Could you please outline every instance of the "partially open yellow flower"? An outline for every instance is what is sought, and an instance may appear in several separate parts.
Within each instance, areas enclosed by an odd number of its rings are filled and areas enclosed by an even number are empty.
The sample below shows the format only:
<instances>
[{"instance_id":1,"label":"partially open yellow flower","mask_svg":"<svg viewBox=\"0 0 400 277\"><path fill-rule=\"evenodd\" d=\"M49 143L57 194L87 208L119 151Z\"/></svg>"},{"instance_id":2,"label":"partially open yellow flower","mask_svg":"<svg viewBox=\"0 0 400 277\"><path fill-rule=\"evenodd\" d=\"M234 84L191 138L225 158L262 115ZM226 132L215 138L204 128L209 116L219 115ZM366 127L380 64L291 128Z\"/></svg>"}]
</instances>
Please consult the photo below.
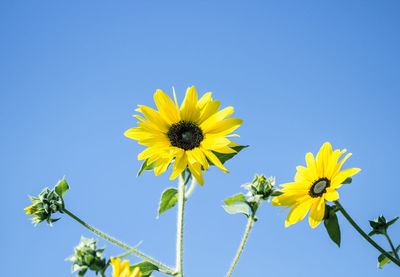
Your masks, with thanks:
<instances>
[{"instance_id":1,"label":"partially open yellow flower","mask_svg":"<svg viewBox=\"0 0 400 277\"><path fill-rule=\"evenodd\" d=\"M127 260L123 261L121 265L120 258L111 258L110 260L113 268L113 277L140 277L143 275L142 274L139 267L135 267L135 268L131 270L130 268L129 261Z\"/></svg>"},{"instance_id":2,"label":"partially open yellow flower","mask_svg":"<svg viewBox=\"0 0 400 277\"><path fill-rule=\"evenodd\" d=\"M312 153L306 153L306 159L307 167L298 166L294 182L281 185L283 194L277 197L272 200L272 205L281 206L289 206L286 208L292 208L287 217L285 223L286 227L295 223L303 219L311 208L309 219L310 226L314 228L320 224L324 217L326 201L336 201L339 197L337 190L348 177L352 176L359 172L360 168L353 168L340 171L342 164L352 155L349 153L339 162L340 156L346 152L346 149L333 151L330 143L326 142L321 148L315 159Z\"/></svg>"},{"instance_id":3,"label":"partially open yellow flower","mask_svg":"<svg viewBox=\"0 0 400 277\"><path fill-rule=\"evenodd\" d=\"M187 166L200 185L204 185L202 169L206 171L209 166L209 161L225 172L229 172L212 151L220 153L237 153L230 146L238 146L226 137L231 137L230 133L241 125L242 119L228 118L234 111L233 107L227 107L219 112L220 102L212 99L211 93L207 93L199 99L195 87L191 87L187 89L185 98L180 108L179 108L174 91L174 101L160 89L155 92L154 98L158 111L146 106L139 105L137 111L142 113L144 117L136 115L139 127L130 129L125 132L125 136L137 140L141 144L149 147L137 156L139 160L147 160L147 164L156 162L154 170L156 176L162 174L174 159L173 171L170 180L174 179L182 173Z\"/></svg>"}]
</instances>

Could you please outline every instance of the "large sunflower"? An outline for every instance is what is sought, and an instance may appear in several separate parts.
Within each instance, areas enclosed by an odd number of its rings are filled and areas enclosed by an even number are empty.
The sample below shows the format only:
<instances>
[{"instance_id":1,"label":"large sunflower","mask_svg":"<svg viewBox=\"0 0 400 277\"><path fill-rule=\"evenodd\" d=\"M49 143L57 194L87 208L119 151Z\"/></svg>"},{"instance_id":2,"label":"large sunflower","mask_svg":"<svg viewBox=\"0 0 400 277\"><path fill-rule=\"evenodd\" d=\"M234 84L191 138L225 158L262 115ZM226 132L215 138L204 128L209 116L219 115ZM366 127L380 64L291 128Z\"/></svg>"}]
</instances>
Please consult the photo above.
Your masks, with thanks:
<instances>
[{"instance_id":1,"label":"large sunflower","mask_svg":"<svg viewBox=\"0 0 400 277\"><path fill-rule=\"evenodd\" d=\"M212 99L210 92L205 94L198 100L197 90L193 86L188 88L183 103L179 109L174 91L174 101L160 89L155 92L154 98L158 111L146 106L139 105L137 111L142 113L144 117L133 115L140 120L139 126L126 131L125 136L137 140L141 144L148 147L138 155L138 160L147 160L147 164L156 162L154 170L156 176L162 174L174 159L173 171L170 180L174 179L182 173L187 166L200 185L204 184L202 169L206 171L209 166L209 162L217 166L224 172L229 172L213 152L222 153L237 153L230 146L238 145L228 139L230 133L241 125L242 119L228 118L234 111L232 106L219 111L220 102Z\"/></svg>"},{"instance_id":2,"label":"large sunflower","mask_svg":"<svg viewBox=\"0 0 400 277\"><path fill-rule=\"evenodd\" d=\"M340 171L342 164L352 155L349 153L339 162L340 156L346 152L346 149L333 151L330 143L326 142L321 148L315 159L312 153L306 153L306 159L307 167L297 166L297 172L295 176L295 182L283 184L281 185L283 194L277 197L272 200L272 205L281 206L289 206L286 208L292 208L287 217L285 223L286 227L295 223L303 219L306 215L310 208L309 223L312 228L318 226L324 217L326 201L336 201L339 197L337 190L348 177L352 176L359 172L360 168L353 168Z\"/></svg>"}]
</instances>

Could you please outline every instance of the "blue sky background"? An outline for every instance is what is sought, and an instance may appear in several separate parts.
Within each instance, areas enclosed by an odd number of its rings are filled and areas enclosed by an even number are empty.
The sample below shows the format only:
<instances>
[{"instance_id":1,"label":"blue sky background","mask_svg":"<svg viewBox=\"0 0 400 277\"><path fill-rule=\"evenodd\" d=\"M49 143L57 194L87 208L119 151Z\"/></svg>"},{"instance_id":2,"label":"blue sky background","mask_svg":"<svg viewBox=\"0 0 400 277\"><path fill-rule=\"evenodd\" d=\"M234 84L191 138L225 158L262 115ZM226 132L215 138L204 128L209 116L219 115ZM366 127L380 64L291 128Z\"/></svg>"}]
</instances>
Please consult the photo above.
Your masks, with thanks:
<instances>
[{"instance_id":1,"label":"blue sky background","mask_svg":"<svg viewBox=\"0 0 400 277\"><path fill-rule=\"evenodd\" d=\"M198 187L186 207L184 250L184 267L186 276L224 276L236 251L246 223L244 215L228 215L221 207L222 200L241 191L240 185L250 181L255 173L277 176L277 183L291 182L297 165L305 165L304 156L309 151L316 153L323 142L330 141L334 148L347 148L353 155L344 166L363 168L351 185L345 185L339 190L341 203L365 230L369 230L368 220L384 213L388 219L400 215L398 196L400 192L398 178L400 125L399 104L400 22L398 1L361 1L4 1L0 2L0 119L1 123L0 156L2 199L0 203L2 276L70 276L71 262L64 262L82 236L95 237L65 215L52 228L43 223L34 228L22 209L30 204L27 194L36 195L46 186L52 187L64 174L72 189L64 196L67 207L90 223L132 245L142 240L141 250L172 266L175 259L176 210L170 210L156 220L158 202L163 189L177 185L168 180L170 172L159 177L149 172L136 179L140 164L136 157L143 147L123 136L123 131L137 125L132 116L137 103L154 107L152 95L158 87L171 95L173 85L181 102L188 86L195 85L201 94L209 91L226 106L235 106L234 116L245 119L236 142L252 146L226 164L231 173L226 174L214 168L206 174L204 187ZM343 245L340 249L330 241L323 226L311 230L306 220L288 228L283 227L286 213L279 214L280 208L265 204L259 209L258 220L233 276L398 276L400 270L391 264L380 270L376 268L378 252L365 242L340 215ZM118 255L124 252L100 239L99 246L106 246L105 255ZM389 229L396 244L400 243L400 223ZM383 238L375 238L389 248ZM131 255L131 262L140 261Z\"/></svg>"}]
</instances>

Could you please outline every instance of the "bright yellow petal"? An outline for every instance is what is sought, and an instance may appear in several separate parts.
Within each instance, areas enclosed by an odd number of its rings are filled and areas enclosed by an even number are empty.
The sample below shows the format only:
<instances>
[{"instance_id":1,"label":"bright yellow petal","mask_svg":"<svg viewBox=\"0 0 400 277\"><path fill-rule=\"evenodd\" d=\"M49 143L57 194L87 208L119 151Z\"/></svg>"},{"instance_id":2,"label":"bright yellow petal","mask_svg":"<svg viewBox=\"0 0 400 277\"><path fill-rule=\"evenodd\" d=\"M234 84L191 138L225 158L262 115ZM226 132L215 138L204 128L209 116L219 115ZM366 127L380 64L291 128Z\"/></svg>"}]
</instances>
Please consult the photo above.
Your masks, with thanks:
<instances>
[{"instance_id":1,"label":"bright yellow petal","mask_svg":"<svg viewBox=\"0 0 400 277\"><path fill-rule=\"evenodd\" d=\"M180 121L180 114L179 110L171 99L167 94L160 90L157 90L155 94L154 95L154 99L158 109L160 113L166 120L170 125L174 123L176 123Z\"/></svg>"},{"instance_id":2,"label":"bright yellow petal","mask_svg":"<svg viewBox=\"0 0 400 277\"><path fill-rule=\"evenodd\" d=\"M169 126L170 126L165 120L159 113L159 112L149 107L141 105L138 106L140 107L136 110L142 113L150 122L154 123L154 125L158 127L160 131L165 132L165 133L168 132Z\"/></svg>"},{"instance_id":3,"label":"bright yellow petal","mask_svg":"<svg viewBox=\"0 0 400 277\"><path fill-rule=\"evenodd\" d=\"M227 146L224 146L219 148L215 148L212 150L218 153L229 154L234 154L238 152L233 149Z\"/></svg>"},{"instance_id":4,"label":"bright yellow petal","mask_svg":"<svg viewBox=\"0 0 400 277\"><path fill-rule=\"evenodd\" d=\"M328 190L324 195L325 200L329 201L333 201L332 202L337 200L338 198L339 200L339 195L337 191L335 190L330 190L330 191Z\"/></svg>"},{"instance_id":5,"label":"bright yellow petal","mask_svg":"<svg viewBox=\"0 0 400 277\"><path fill-rule=\"evenodd\" d=\"M223 171L227 173L229 173L229 171L225 168L221 162L215 154L208 150L203 148L202 150L203 152L206 156L212 163L218 167Z\"/></svg>"},{"instance_id":6,"label":"bright yellow petal","mask_svg":"<svg viewBox=\"0 0 400 277\"><path fill-rule=\"evenodd\" d=\"M201 109L203 109L208 103L212 101L211 92L209 92L205 94L199 99L198 103L198 107Z\"/></svg>"},{"instance_id":7,"label":"bright yellow petal","mask_svg":"<svg viewBox=\"0 0 400 277\"><path fill-rule=\"evenodd\" d=\"M228 107L216 113L211 116L206 120L202 123L200 124L200 128L202 129L204 133L206 133L218 122L222 120L231 115L234 111L233 107Z\"/></svg>"},{"instance_id":8,"label":"bright yellow petal","mask_svg":"<svg viewBox=\"0 0 400 277\"><path fill-rule=\"evenodd\" d=\"M314 201L315 200L311 198L298 204L292 208L287 217L285 223L285 227L287 227L298 222L304 218Z\"/></svg>"},{"instance_id":9,"label":"bright yellow petal","mask_svg":"<svg viewBox=\"0 0 400 277\"><path fill-rule=\"evenodd\" d=\"M165 172L165 171L168 167L172 160L172 158L159 158L156 162L156 167L155 165L154 172L156 176L158 176Z\"/></svg>"},{"instance_id":10,"label":"bright yellow petal","mask_svg":"<svg viewBox=\"0 0 400 277\"><path fill-rule=\"evenodd\" d=\"M180 111L181 115L181 119L187 121L197 122L200 116L200 111L197 105L198 97L197 92L194 86L193 86L189 88L188 87L185 98L182 104Z\"/></svg>"},{"instance_id":11,"label":"bright yellow petal","mask_svg":"<svg viewBox=\"0 0 400 277\"><path fill-rule=\"evenodd\" d=\"M216 100L205 104L205 105L202 109L200 115L200 117L197 123L200 124L216 113L217 113L220 106L220 101Z\"/></svg>"},{"instance_id":12,"label":"bright yellow petal","mask_svg":"<svg viewBox=\"0 0 400 277\"><path fill-rule=\"evenodd\" d=\"M335 189L340 187L342 184L347 178L352 176L358 173L361 169L357 168L351 168L339 172L338 174L334 176L331 182L331 187Z\"/></svg>"},{"instance_id":13,"label":"bright yellow petal","mask_svg":"<svg viewBox=\"0 0 400 277\"><path fill-rule=\"evenodd\" d=\"M316 201L314 202L311 208L309 219L309 223L312 228L314 228L318 226L323 219L324 218L325 208L325 202L323 198L321 197Z\"/></svg>"},{"instance_id":14,"label":"bright yellow petal","mask_svg":"<svg viewBox=\"0 0 400 277\"><path fill-rule=\"evenodd\" d=\"M170 176L170 180L172 180L179 176L186 168L188 163L187 158L187 157L184 150L180 149L180 151L178 152L174 162L173 171L172 175Z\"/></svg>"},{"instance_id":15,"label":"bright yellow petal","mask_svg":"<svg viewBox=\"0 0 400 277\"><path fill-rule=\"evenodd\" d=\"M224 136L229 134L239 127L242 124L243 120L241 119L233 118L229 118L215 123L213 126L208 129L207 133L224 135Z\"/></svg>"},{"instance_id":16,"label":"bright yellow petal","mask_svg":"<svg viewBox=\"0 0 400 277\"><path fill-rule=\"evenodd\" d=\"M190 171L200 185L204 185L204 182L202 174L201 167L200 163L195 163L193 164L189 163L188 166Z\"/></svg>"}]
</instances>

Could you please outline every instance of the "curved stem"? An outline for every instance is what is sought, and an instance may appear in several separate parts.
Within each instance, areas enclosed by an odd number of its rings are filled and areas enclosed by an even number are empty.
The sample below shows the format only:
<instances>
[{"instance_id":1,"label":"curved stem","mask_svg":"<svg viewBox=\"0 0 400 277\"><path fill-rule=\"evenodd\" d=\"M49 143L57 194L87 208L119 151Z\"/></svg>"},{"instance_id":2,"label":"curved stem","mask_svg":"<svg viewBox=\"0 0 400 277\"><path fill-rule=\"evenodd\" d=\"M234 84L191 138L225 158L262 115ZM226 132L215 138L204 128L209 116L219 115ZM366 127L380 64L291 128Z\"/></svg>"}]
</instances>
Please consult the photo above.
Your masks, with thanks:
<instances>
[{"instance_id":1,"label":"curved stem","mask_svg":"<svg viewBox=\"0 0 400 277\"><path fill-rule=\"evenodd\" d=\"M373 246L393 262L397 265L400 266L400 260L397 259L388 253L373 240L360 228L345 210L342 205L338 201L334 201L334 202L343 215L356 230Z\"/></svg>"},{"instance_id":2,"label":"curved stem","mask_svg":"<svg viewBox=\"0 0 400 277\"><path fill-rule=\"evenodd\" d=\"M187 201L190 196L193 192L195 188L197 183L195 178L192 177L192 181L190 186L187 190L185 194L185 201Z\"/></svg>"},{"instance_id":3,"label":"curved stem","mask_svg":"<svg viewBox=\"0 0 400 277\"><path fill-rule=\"evenodd\" d=\"M185 191L185 183L184 176L181 175L179 178L178 189L178 202L177 225L177 233L176 256L176 276L179 277L183 277L183 259L182 255L183 251L183 231L184 213Z\"/></svg>"},{"instance_id":4,"label":"curved stem","mask_svg":"<svg viewBox=\"0 0 400 277\"><path fill-rule=\"evenodd\" d=\"M255 220L255 215L258 208L262 200L260 198L256 204L256 205L253 212L252 212L251 216L249 216L246 228L241 242L238 250L233 261L229 270L226 276L226 277L230 277L236 265L243 250L250 232L250 231L254 224Z\"/></svg>"},{"instance_id":5,"label":"curved stem","mask_svg":"<svg viewBox=\"0 0 400 277\"><path fill-rule=\"evenodd\" d=\"M399 257L390 238L388 234L387 233L386 231L384 234L384 235L387 239L394 254L397 259L399 259Z\"/></svg>"},{"instance_id":6,"label":"curved stem","mask_svg":"<svg viewBox=\"0 0 400 277\"><path fill-rule=\"evenodd\" d=\"M142 258L150 262L160 268L169 273L166 274L172 274L174 270L163 264L135 249L102 232L102 231L96 229L85 222L79 218L71 212L65 208L64 207L63 212L64 212L75 220L82 225L97 235L109 241L114 244L119 246L129 251L130 251L137 256Z\"/></svg>"}]
</instances>

